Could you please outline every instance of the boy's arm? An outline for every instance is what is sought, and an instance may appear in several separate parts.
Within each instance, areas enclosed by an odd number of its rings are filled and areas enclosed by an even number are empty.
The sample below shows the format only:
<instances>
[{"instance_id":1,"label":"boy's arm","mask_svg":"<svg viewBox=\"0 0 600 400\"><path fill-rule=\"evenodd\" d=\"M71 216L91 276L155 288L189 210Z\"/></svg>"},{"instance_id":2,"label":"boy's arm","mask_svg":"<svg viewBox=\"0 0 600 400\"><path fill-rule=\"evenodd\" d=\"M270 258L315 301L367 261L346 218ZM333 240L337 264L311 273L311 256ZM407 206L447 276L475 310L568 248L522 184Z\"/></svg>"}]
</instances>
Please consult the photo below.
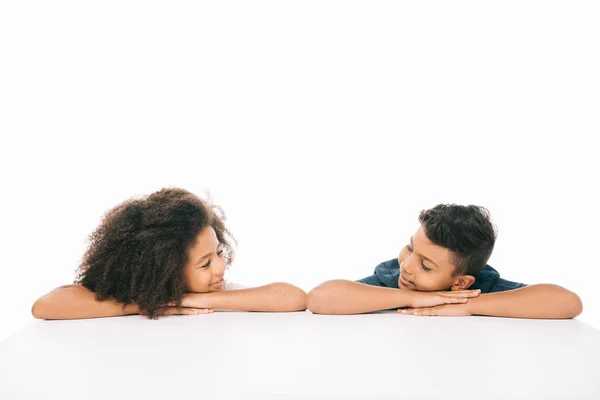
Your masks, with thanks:
<instances>
[{"instance_id":1,"label":"boy's arm","mask_svg":"<svg viewBox=\"0 0 600 400\"><path fill-rule=\"evenodd\" d=\"M580 298L574 293L557 285L549 284L537 284L518 289L494 293L483 294L474 299L470 299L467 304L453 305L447 305L429 308L416 308L405 310L404 314L453 316L464 315L480 315L502 317L544 319L564 319L573 318L581 314L583 306Z\"/></svg>"},{"instance_id":2,"label":"boy's arm","mask_svg":"<svg viewBox=\"0 0 600 400\"><path fill-rule=\"evenodd\" d=\"M583 306L579 296L568 290L557 285L549 284L538 284L503 292L484 294L477 299L470 300L467 306L471 315L482 315L504 317L525 318L558 319L573 318L581 314Z\"/></svg>"},{"instance_id":3,"label":"boy's arm","mask_svg":"<svg viewBox=\"0 0 600 400\"><path fill-rule=\"evenodd\" d=\"M136 304L130 304L124 308L122 303L118 303L113 300L96 301L95 293L83 286L79 285L65 285L57 288L38 299L33 305L32 310L32 314L35 318L44 319L80 319L121 316L125 315L138 314L139 310Z\"/></svg>"},{"instance_id":4,"label":"boy's arm","mask_svg":"<svg viewBox=\"0 0 600 400\"><path fill-rule=\"evenodd\" d=\"M317 314L358 314L404 307L430 307L441 304L456 303L465 303L467 299L479 295L479 291L473 290L449 292L419 292L383 287L373 286L346 280L331 280L323 283L310 291L307 297L307 305L309 310Z\"/></svg>"},{"instance_id":5,"label":"boy's arm","mask_svg":"<svg viewBox=\"0 0 600 400\"><path fill-rule=\"evenodd\" d=\"M191 307L203 309L221 309L243 311L278 312L305 311L306 307L306 294L302 289L287 283L273 283L264 286L246 289L232 290L204 293L189 293L183 296L182 307Z\"/></svg>"}]
</instances>

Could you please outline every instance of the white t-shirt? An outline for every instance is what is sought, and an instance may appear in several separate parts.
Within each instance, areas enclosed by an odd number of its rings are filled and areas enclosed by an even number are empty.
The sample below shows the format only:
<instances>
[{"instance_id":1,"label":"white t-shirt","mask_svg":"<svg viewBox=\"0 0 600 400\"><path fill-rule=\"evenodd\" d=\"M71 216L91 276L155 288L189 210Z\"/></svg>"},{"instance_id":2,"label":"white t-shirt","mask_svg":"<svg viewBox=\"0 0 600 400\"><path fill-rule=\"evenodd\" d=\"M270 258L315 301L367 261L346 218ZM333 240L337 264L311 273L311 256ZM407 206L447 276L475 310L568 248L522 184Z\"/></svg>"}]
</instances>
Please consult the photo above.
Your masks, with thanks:
<instances>
[{"instance_id":1,"label":"white t-shirt","mask_svg":"<svg viewBox=\"0 0 600 400\"><path fill-rule=\"evenodd\" d=\"M248 289L249 287L242 285L238 283L225 280L225 283L224 290L233 290Z\"/></svg>"}]
</instances>

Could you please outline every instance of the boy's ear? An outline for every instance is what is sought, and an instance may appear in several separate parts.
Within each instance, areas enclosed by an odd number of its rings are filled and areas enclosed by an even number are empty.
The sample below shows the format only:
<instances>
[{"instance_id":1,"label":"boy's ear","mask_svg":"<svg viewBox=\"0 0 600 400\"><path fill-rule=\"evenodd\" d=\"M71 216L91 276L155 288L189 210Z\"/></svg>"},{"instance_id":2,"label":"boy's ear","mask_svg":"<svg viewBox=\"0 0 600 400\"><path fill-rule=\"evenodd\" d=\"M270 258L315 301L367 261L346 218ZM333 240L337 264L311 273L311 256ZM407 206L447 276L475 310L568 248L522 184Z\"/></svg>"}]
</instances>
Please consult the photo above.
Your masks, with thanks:
<instances>
[{"instance_id":1,"label":"boy's ear","mask_svg":"<svg viewBox=\"0 0 600 400\"><path fill-rule=\"evenodd\" d=\"M467 290L475 281L475 277L471 275L462 275L455 278L454 282L451 287L451 290Z\"/></svg>"}]
</instances>

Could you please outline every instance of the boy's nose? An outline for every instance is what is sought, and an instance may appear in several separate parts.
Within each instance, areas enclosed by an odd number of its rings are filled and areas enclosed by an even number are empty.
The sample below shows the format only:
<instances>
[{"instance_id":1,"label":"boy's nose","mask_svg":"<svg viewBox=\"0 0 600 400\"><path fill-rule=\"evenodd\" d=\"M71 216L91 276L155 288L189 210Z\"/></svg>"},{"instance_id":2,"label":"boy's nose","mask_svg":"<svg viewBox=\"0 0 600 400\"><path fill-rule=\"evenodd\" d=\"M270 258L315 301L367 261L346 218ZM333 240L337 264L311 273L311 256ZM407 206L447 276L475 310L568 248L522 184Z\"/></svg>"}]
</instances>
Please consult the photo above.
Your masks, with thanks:
<instances>
[{"instance_id":1,"label":"boy's nose","mask_svg":"<svg viewBox=\"0 0 600 400\"><path fill-rule=\"evenodd\" d=\"M410 276L411 275L413 270L412 267L412 257L408 257L401 265L401 271L404 271L405 274Z\"/></svg>"}]
</instances>

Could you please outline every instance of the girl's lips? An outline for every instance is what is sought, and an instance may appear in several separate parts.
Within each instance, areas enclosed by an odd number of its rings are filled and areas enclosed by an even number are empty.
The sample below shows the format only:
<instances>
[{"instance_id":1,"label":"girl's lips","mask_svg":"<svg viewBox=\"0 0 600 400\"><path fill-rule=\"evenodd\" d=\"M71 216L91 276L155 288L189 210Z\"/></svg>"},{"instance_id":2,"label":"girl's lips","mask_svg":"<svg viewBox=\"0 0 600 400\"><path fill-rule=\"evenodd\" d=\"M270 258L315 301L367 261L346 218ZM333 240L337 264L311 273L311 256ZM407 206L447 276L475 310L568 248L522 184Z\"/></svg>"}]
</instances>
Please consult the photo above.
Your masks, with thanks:
<instances>
[{"instance_id":1,"label":"girl's lips","mask_svg":"<svg viewBox=\"0 0 600 400\"><path fill-rule=\"evenodd\" d=\"M224 284L224 280L222 279L218 281L211 284L211 286L220 287L222 287Z\"/></svg>"}]
</instances>

